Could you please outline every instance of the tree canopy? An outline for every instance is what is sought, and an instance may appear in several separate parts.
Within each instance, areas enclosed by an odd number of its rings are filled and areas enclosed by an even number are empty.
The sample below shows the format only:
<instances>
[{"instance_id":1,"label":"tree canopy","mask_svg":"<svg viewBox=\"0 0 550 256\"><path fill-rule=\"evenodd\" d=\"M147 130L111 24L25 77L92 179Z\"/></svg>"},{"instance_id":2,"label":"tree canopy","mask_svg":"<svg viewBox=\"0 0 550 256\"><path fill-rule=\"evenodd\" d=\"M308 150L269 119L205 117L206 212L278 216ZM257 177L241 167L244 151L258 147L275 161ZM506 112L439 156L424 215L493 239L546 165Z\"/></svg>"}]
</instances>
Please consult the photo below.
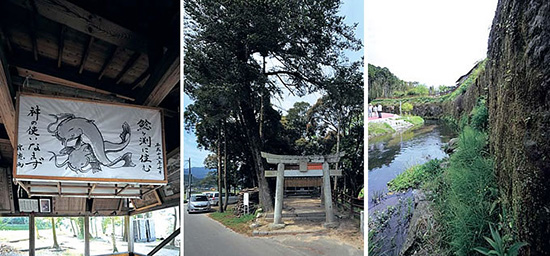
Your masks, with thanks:
<instances>
[{"instance_id":1,"label":"tree canopy","mask_svg":"<svg viewBox=\"0 0 550 256\"><path fill-rule=\"evenodd\" d=\"M243 161L242 165L253 171L252 175L256 178L260 193L260 202L266 211L272 209L272 199L264 173L264 168L260 152L268 149L272 154L290 150L288 144L284 142L283 127L280 114L271 107L270 98L280 95L285 86L291 93L302 95L321 90L331 91L334 86L335 73L342 72L346 69L357 71L358 67L349 63L343 54L344 50L359 50L362 44L354 35L354 26L345 25L343 17L338 15L340 1L332 0L309 1L295 0L283 0L267 1L263 0L209 1L190 0L186 2L185 29L185 68L184 91L195 101L185 112L186 128L195 132L200 146L212 151L219 140L221 129L224 137L231 140L227 141L228 150L241 148L228 155L229 158L238 158Z\"/></svg>"}]
</instances>

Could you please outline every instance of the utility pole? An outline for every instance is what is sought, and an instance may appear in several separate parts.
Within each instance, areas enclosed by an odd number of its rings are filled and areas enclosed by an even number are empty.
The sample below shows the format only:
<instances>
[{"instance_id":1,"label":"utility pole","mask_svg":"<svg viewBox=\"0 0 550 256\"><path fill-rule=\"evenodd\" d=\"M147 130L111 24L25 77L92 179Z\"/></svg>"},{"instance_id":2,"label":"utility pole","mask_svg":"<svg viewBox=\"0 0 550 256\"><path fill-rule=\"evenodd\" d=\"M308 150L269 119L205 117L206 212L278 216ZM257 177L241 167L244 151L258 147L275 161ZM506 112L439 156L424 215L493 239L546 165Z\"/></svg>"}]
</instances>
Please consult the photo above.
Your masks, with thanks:
<instances>
[{"instance_id":1,"label":"utility pole","mask_svg":"<svg viewBox=\"0 0 550 256\"><path fill-rule=\"evenodd\" d=\"M192 174L191 169L191 159L190 157L188 161L189 165L188 164L189 172L188 183L189 189L188 196L188 200L190 199L191 191Z\"/></svg>"}]
</instances>

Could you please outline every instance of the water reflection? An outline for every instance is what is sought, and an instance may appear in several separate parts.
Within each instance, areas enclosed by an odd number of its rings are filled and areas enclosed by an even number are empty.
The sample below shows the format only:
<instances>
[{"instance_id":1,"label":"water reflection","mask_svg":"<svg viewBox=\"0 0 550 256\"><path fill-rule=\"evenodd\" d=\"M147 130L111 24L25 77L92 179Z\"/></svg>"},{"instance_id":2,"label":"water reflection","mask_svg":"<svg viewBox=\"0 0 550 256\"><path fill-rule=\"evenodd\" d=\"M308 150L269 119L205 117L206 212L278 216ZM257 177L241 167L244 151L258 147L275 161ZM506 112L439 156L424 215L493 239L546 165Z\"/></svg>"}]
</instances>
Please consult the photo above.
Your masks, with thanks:
<instances>
[{"instance_id":1,"label":"water reflection","mask_svg":"<svg viewBox=\"0 0 550 256\"><path fill-rule=\"evenodd\" d=\"M413 130L406 131L400 134L386 135L369 140L368 149L368 158L369 178L368 189L370 195L374 191L387 191L386 183L408 168L414 165L424 163L432 159L440 159L446 156L442 149L443 144L448 142L453 135L452 131L448 127L442 123L434 121L426 121L425 125Z\"/></svg>"}]
</instances>

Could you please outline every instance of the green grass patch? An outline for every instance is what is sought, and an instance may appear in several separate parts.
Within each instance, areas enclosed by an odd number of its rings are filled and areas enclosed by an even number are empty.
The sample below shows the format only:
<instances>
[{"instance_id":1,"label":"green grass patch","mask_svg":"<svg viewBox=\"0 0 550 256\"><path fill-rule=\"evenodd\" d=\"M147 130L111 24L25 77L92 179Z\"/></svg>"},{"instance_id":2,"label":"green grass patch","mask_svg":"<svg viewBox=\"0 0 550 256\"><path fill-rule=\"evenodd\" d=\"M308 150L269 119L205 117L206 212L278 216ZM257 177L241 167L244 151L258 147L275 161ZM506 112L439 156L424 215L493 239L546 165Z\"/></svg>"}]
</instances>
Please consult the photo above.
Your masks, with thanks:
<instances>
[{"instance_id":1,"label":"green grass patch","mask_svg":"<svg viewBox=\"0 0 550 256\"><path fill-rule=\"evenodd\" d=\"M422 165L416 165L408 169L389 182L388 183L388 188L390 191L397 192L407 190L410 188L418 188L425 182L433 178L442 172L440 165L444 160L433 159L426 163Z\"/></svg>"},{"instance_id":2,"label":"green grass patch","mask_svg":"<svg viewBox=\"0 0 550 256\"><path fill-rule=\"evenodd\" d=\"M399 118L399 120L403 120L414 125L420 125L424 123L424 119L419 116L403 116Z\"/></svg>"},{"instance_id":3,"label":"green grass patch","mask_svg":"<svg viewBox=\"0 0 550 256\"><path fill-rule=\"evenodd\" d=\"M238 233L244 234L248 234L252 231L249 226L256 216L253 214L246 214L240 217L235 216L232 209L228 208L224 213L216 212L208 214L213 219L219 222L229 228Z\"/></svg>"},{"instance_id":4,"label":"green grass patch","mask_svg":"<svg viewBox=\"0 0 550 256\"><path fill-rule=\"evenodd\" d=\"M368 125L368 132L369 136L376 136L383 135L383 134L395 132L395 131L390 125L386 123L374 122L369 122Z\"/></svg>"}]
</instances>

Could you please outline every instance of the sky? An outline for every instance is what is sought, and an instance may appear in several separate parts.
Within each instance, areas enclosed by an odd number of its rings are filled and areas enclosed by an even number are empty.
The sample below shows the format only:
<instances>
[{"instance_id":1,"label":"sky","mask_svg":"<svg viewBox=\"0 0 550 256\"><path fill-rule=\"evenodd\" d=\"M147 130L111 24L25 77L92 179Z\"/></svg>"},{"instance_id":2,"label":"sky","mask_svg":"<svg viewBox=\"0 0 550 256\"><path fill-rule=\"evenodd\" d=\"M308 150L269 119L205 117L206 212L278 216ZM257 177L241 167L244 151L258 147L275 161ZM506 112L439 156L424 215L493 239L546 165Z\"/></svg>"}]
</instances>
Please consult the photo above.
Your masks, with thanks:
<instances>
[{"instance_id":1,"label":"sky","mask_svg":"<svg viewBox=\"0 0 550 256\"><path fill-rule=\"evenodd\" d=\"M358 23L356 30L356 37L361 39L364 46L364 8L362 0L344 0L340 10L340 15L345 16L345 20L346 24L350 25ZM184 130L184 168L188 168L188 161L191 157L191 167L202 167L205 158L210 152L198 148L195 135ZM293 106L294 102L304 101L313 105L322 94L318 93L301 97L294 96L287 92L283 94L283 98L274 98L271 100L274 107L284 113ZM364 54L363 51L354 52L346 52L346 56L352 61L359 61ZM193 101L184 93L184 109Z\"/></svg>"},{"instance_id":2,"label":"sky","mask_svg":"<svg viewBox=\"0 0 550 256\"><path fill-rule=\"evenodd\" d=\"M470 70L476 62L486 57L490 27L495 14L497 0L470 0L452 1L430 0L366 0L366 8L367 36L366 41L367 57L368 63L382 67L386 67L399 78L406 81L417 81L429 86L454 85L456 80Z\"/></svg>"}]
</instances>

